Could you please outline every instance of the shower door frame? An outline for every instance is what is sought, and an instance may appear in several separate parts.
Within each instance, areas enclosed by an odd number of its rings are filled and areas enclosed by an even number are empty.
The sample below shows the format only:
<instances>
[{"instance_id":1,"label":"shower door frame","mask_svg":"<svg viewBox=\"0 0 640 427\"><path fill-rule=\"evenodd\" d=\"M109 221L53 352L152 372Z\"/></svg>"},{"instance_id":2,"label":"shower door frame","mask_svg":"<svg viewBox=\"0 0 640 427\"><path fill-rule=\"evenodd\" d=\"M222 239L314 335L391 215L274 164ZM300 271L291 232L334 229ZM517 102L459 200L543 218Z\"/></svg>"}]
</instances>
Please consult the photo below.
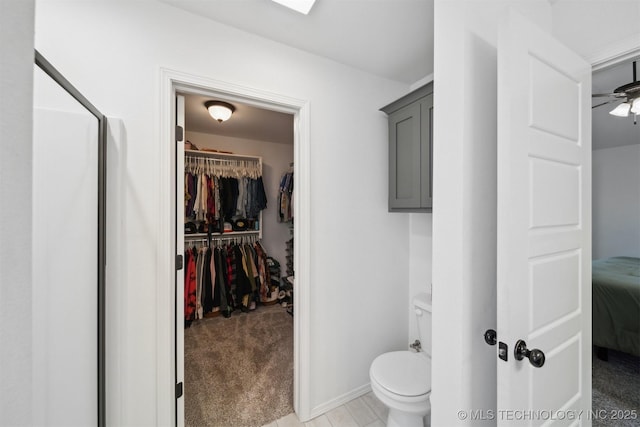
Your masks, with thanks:
<instances>
[{"instance_id":1,"label":"shower door frame","mask_svg":"<svg viewBox=\"0 0 640 427\"><path fill-rule=\"evenodd\" d=\"M98 120L98 176L97 243L97 338L97 427L106 427L106 386L105 369L106 365L105 330L106 319L105 312L105 282L106 260L106 156L107 118L62 75L59 71L35 49L35 64L88 111Z\"/></svg>"}]
</instances>

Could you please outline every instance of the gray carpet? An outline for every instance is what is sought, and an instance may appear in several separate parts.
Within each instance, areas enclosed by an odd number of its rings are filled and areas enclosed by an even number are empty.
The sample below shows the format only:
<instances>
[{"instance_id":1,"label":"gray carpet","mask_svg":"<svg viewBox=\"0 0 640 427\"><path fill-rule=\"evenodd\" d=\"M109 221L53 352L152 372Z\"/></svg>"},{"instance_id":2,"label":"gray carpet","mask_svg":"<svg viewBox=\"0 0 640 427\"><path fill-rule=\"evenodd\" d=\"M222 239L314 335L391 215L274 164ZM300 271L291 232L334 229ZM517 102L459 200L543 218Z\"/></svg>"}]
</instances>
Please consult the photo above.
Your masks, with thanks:
<instances>
[{"instance_id":1,"label":"gray carpet","mask_svg":"<svg viewBox=\"0 0 640 427\"><path fill-rule=\"evenodd\" d=\"M609 362L598 359L594 353L593 357L592 380L592 409L595 414L603 415L602 419L594 416L593 427L608 426L618 426L623 427L640 426L640 358L625 353L609 350Z\"/></svg>"},{"instance_id":2,"label":"gray carpet","mask_svg":"<svg viewBox=\"0 0 640 427\"><path fill-rule=\"evenodd\" d=\"M260 427L293 412L293 317L280 305L259 307L250 313L234 312L230 318L220 317L198 320L185 330L185 419L187 427Z\"/></svg>"}]
</instances>

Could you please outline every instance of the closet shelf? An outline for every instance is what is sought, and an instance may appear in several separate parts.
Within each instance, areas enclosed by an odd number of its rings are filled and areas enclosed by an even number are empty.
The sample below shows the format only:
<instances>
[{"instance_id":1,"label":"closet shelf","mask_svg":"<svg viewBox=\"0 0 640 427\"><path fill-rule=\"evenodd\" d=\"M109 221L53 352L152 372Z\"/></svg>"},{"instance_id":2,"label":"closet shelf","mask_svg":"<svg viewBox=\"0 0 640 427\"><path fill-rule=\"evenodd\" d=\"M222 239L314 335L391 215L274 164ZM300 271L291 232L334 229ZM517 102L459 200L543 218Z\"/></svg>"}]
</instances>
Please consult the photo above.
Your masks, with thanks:
<instances>
[{"instance_id":1,"label":"closet shelf","mask_svg":"<svg viewBox=\"0 0 640 427\"><path fill-rule=\"evenodd\" d=\"M199 157L212 158L224 158L228 159L249 160L257 161L262 162L262 157L258 156L247 155L233 154L228 153L214 152L195 150L184 150L185 156Z\"/></svg>"},{"instance_id":2,"label":"closet shelf","mask_svg":"<svg viewBox=\"0 0 640 427\"><path fill-rule=\"evenodd\" d=\"M222 233L211 233L212 237L220 237L235 236L250 235L259 234L261 230L248 230L244 231L237 231ZM185 239L198 239L207 238L208 234L206 233L190 233L188 234L184 234Z\"/></svg>"}]
</instances>

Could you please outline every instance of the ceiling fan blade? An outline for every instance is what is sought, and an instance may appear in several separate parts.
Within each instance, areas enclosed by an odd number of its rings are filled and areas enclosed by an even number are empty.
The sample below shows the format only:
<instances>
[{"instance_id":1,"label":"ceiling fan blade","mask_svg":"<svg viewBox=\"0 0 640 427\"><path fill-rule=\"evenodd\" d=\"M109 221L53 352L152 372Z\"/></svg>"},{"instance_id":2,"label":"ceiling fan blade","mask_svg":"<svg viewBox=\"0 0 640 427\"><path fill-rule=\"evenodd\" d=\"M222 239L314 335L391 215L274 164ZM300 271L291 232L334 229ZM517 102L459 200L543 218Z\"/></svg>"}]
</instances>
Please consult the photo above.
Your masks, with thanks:
<instances>
[{"instance_id":1,"label":"ceiling fan blade","mask_svg":"<svg viewBox=\"0 0 640 427\"><path fill-rule=\"evenodd\" d=\"M610 100L606 102L601 103L594 106L592 106L592 109L605 105L616 102L620 101L616 99L614 100Z\"/></svg>"},{"instance_id":2,"label":"ceiling fan blade","mask_svg":"<svg viewBox=\"0 0 640 427\"><path fill-rule=\"evenodd\" d=\"M623 91L622 93L619 92L617 93L596 94L592 94L592 97L613 97L611 96L620 97L626 97L626 95Z\"/></svg>"}]
</instances>

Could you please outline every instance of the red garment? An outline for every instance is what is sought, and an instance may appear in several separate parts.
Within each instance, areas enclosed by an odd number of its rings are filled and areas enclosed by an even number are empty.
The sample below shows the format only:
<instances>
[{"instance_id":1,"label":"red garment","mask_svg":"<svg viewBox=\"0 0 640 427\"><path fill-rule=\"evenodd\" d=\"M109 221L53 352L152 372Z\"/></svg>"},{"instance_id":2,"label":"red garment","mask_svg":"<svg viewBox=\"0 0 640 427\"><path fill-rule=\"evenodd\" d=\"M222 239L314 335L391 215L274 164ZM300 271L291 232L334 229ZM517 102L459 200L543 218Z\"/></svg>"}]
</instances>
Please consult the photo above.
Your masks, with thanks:
<instances>
[{"instance_id":1,"label":"red garment","mask_svg":"<svg viewBox=\"0 0 640 427\"><path fill-rule=\"evenodd\" d=\"M186 321L190 321L195 320L195 315L197 307L196 304L196 288L197 284L196 267L196 257L192 250L188 250L185 254L187 268L185 269L184 292L184 315Z\"/></svg>"}]
</instances>

